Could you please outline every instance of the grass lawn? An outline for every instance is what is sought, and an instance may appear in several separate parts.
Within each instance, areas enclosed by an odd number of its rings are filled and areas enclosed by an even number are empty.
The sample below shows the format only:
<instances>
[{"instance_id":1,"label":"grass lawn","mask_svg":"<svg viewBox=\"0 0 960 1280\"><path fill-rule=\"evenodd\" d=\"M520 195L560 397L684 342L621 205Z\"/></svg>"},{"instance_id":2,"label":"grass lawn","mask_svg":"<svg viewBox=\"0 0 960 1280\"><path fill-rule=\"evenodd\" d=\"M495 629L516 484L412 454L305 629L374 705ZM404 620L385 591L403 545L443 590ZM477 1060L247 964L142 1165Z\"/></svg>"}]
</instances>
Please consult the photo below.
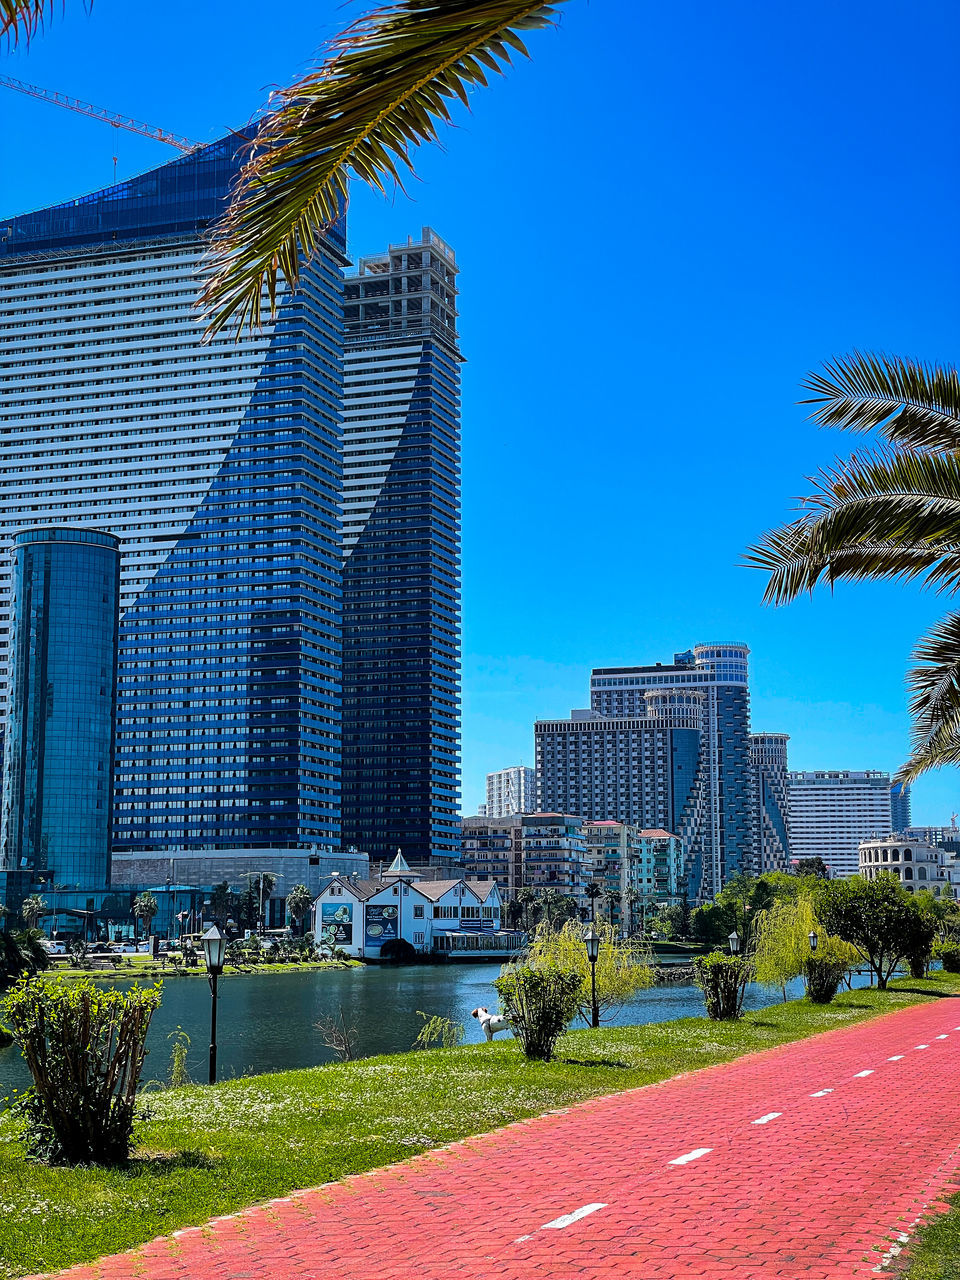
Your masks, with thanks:
<instances>
[{"instance_id":1,"label":"grass lawn","mask_svg":"<svg viewBox=\"0 0 960 1280\"><path fill-rule=\"evenodd\" d=\"M951 1209L946 1214L939 1216L919 1231L917 1236L899 1260L901 1269L893 1272L903 1280L960 1280L960 1194L950 1198Z\"/></svg>"},{"instance_id":2,"label":"grass lawn","mask_svg":"<svg viewBox=\"0 0 960 1280\"><path fill-rule=\"evenodd\" d=\"M202 961L194 968L175 968L172 964L155 961L147 953L122 956L122 965L91 968L78 968L61 961L43 972L40 976L54 976L94 978L98 981L105 979L152 981L182 977L207 977L206 968ZM240 966L226 965L223 971L224 975L262 974L272 972L286 972L330 969L334 970L360 966L361 962L354 960L337 961L326 960L311 962L273 962Z\"/></svg>"},{"instance_id":3,"label":"grass lawn","mask_svg":"<svg viewBox=\"0 0 960 1280\"><path fill-rule=\"evenodd\" d=\"M571 1033L562 1040L558 1060L548 1064L525 1063L514 1041L382 1057L300 1071L242 1078L213 1087L192 1087L144 1095L153 1113L140 1129L138 1150L128 1170L52 1169L25 1162L8 1118L0 1115L0 1277L11 1277L58 1268L137 1245L156 1236L251 1204L396 1161L435 1146L597 1095L638 1086L926 1000L945 990L960 992L959 975L938 974L923 982L907 979L883 993L868 988L844 993L828 1007L796 1001L750 1013L737 1023L713 1023L703 1019ZM916 1272L917 1280L947 1273Z\"/></svg>"}]
</instances>

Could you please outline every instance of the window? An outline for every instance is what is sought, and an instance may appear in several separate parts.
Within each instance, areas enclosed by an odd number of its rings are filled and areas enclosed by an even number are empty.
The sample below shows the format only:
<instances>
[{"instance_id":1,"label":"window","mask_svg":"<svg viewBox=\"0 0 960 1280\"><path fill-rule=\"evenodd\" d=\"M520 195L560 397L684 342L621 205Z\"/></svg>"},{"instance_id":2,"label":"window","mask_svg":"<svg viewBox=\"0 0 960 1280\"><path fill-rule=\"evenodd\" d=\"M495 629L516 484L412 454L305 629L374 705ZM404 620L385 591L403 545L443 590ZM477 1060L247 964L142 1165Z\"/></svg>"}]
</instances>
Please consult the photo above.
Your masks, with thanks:
<instances>
[{"instance_id":1,"label":"window","mask_svg":"<svg viewBox=\"0 0 960 1280\"><path fill-rule=\"evenodd\" d=\"M423 932L419 932L414 934L414 943L419 945L423 944L425 940L425 936Z\"/></svg>"},{"instance_id":2,"label":"window","mask_svg":"<svg viewBox=\"0 0 960 1280\"><path fill-rule=\"evenodd\" d=\"M424 917L424 909L423 905L415 905L413 911L413 915L415 919L420 919Z\"/></svg>"}]
</instances>

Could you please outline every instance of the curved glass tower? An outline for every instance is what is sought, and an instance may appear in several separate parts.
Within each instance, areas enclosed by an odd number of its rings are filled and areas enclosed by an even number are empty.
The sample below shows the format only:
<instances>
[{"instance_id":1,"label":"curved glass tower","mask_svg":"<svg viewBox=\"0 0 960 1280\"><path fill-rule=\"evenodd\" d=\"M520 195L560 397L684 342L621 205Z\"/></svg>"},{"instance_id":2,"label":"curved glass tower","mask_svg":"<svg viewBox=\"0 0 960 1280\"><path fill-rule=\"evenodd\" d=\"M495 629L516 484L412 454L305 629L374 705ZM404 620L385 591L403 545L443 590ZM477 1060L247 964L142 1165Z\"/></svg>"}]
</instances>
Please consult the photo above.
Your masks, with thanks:
<instances>
[{"instance_id":1,"label":"curved glass tower","mask_svg":"<svg viewBox=\"0 0 960 1280\"><path fill-rule=\"evenodd\" d=\"M24 523L96 525L121 538L121 601L113 862L263 849L302 851L302 863L339 844L341 545L340 541L343 221L336 225L303 273L299 292L282 296L278 317L255 334L224 332L207 343L195 300L207 266L208 229L223 211L241 166L243 139L229 138L82 199L0 222L0 362L12 375L0 385L0 557ZM3 617L8 602L0 575L0 682L4 677ZM289 868L291 885L307 872Z\"/></svg>"},{"instance_id":2,"label":"curved glass tower","mask_svg":"<svg viewBox=\"0 0 960 1280\"><path fill-rule=\"evenodd\" d=\"M0 842L0 869L33 872L33 880L44 879L73 889L105 889L109 879L120 567L119 539L104 532L63 526L20 532L13 541L11 681Z\"/></svg>"}]
</instances>

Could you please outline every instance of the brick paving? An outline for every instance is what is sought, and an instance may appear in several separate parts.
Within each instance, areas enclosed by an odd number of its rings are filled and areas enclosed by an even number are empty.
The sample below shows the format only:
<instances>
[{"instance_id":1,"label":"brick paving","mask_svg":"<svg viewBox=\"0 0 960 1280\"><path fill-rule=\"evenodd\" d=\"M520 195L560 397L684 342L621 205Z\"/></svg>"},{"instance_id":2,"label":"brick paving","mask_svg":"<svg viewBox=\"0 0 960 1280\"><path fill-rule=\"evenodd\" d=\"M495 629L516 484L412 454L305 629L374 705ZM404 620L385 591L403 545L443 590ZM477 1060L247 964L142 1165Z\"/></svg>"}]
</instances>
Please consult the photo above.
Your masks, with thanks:
<instances>
[{"instance_id":1,"label":"brick paving","mask_svg":"<svg viewBox=\"0 0 960 1280\"><path fill-rule=\"evenodd\" d=\"M877 1273L924 1215L942 1210L942 1195L960 1188L960 999L943 999L631 1092L605 1097L414 1158L408 1162L284 1198L61 1274L73 1280L445 1280L452 1277L497 1280L626 1277L636 1280L839 1280ZM670 1163L706 1148L685 1163Z\"/></svg>"}]
</instances>

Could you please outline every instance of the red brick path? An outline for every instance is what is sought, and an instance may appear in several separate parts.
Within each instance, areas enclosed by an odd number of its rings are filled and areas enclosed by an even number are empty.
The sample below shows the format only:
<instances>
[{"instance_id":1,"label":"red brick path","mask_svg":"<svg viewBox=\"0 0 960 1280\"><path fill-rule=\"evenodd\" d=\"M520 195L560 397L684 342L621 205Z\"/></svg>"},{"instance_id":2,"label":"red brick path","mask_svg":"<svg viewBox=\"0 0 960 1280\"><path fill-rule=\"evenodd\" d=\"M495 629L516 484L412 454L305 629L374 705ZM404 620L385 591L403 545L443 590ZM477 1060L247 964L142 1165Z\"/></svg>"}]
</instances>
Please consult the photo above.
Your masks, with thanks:
<instances>
[{"instance_id":1,"label":"red brick path","mask_svg":"<svg viewBox=\"0 0 960 1280\"><path fill-rule=\"evenodd\" d=\"M960 1000L946 998L872 1021L509 1127L380 1171L291 1196L66 1273L73 1280L446 1280L531 1280L535 1277L629 1277L633 1280L761 1280L775 1276L799 1280L839 1280L873 1273L938 1196L955 1189L960 1162ZM547 1225L586 1206L601 1205L569 1225ZM709 1151L681 1165L671 1161L704 1147Z\"/></svg>"}]
</instances>

